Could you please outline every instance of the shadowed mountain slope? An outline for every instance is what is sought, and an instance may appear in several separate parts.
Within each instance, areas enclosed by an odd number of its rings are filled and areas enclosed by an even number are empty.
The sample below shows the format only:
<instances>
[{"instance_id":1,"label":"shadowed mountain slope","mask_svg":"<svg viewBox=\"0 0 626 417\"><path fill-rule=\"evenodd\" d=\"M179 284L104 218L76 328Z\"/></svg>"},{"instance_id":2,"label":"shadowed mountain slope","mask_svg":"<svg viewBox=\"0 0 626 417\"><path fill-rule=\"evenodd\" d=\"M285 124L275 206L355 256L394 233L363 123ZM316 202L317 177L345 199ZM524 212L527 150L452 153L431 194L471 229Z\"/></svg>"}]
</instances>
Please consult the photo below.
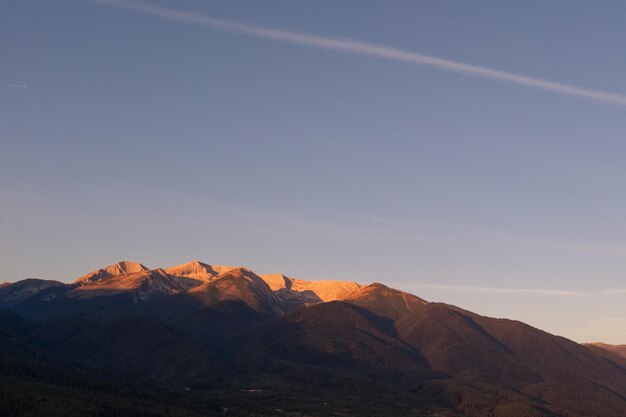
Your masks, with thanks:
<instances>
[{"instance_id":1,"label":"shadowed mountain slope","mask_svg":"<svg viewBox=\"0 0 626 417\"><path fill-rule=\"evenodd\" d=\"M234 339L235 346L243 346L237 355L247 364L259 369L272 366L273 361L286 362L309 366L328 366L363 372L401 373L411 371L418 373L429 373L427 364L419 352L397 338L390 320L376 315L359 307L346 303L333 301L301 309L277 318L239 338Z\"/></svg>"},{"instance_id":2,"label":"shadowed mountain slope","mask_svg":"<svg viewBox=\"0 0 626 417\"><path fill-rule=\"evenodd\" d=\"M41 292L54 287L65 286L63 283L56 281L37 279L26 279L13 283L9 283L0 287L0 308L9 308Z\"/></svg>"},{"instance_id":3,"label":"shadowed mountain slope","mask_svg":"<svg viewBox=\"0 0 626 417\"><path fill-rule=\"evenodd\" d=\"M29 343L43 351L82 362L88 367L131 376L146 382L166 382L170 384L212 379L225 372L218 360L203 347L186 338L179 332L157 321L141 316L126 316L108 321L96 322L76 318L59 321L46 326L28 335L26 339Z\"/></svg>"}]
</instances>

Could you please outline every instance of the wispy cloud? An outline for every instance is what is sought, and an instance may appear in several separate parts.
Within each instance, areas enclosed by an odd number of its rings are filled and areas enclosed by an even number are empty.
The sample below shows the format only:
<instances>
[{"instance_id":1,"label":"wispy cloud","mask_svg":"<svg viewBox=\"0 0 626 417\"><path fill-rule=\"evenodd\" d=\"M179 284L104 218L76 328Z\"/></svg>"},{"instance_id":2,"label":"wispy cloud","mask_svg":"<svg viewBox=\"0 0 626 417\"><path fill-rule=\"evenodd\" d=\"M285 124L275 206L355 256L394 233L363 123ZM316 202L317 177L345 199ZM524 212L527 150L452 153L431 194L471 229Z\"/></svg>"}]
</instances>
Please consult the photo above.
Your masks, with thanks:
<instances>
[{"instance_id":1,"label":"wispy cloud","mask_svg":"<svg viewBox=\"0 0 626 417\"><path fill-rule=\"evenodd\" d=\"M461 233L450 229L448 224L441 223L437 224L431 219L417 223L410 219L401 219L386 217L356 215L355 218L360 221L361 228L374 225L392 235L398 236L395 241L413 241L426 240L429 236L437 237L429 241L435 242L459 244L501 246L505 245L510 247L519 246L530 248L538 248L551 251L561 251L608 256L626 257L626 244L616 244L597 242L574 241L547 235L534 235L472 228L468 228ZM418 232L427 225L432 226L441 230L437 233L426 234Z\"/></svg>"},{"instance_id":2,"label":"wispy cloud","mask_svg":"<svg viewBox=\"0 0 626 417\"><path fill-rule=\"evenodd\" d=\"M601 295L626 295L626 288L614 288L616 289L611 289L603 290L598 293Z\"/></svg>"},{"instance_id":3,"label":"wispy cloud","mask_svg":"<svg viewBox=\"0 0 626 417\"><path fill-rule=\"evenodd\" d=\"M602 91L556 82L505 71L470 64L381 45L353 40L318 36L246 24L214 18L200 14L162 7L143 2L131 0L87 0L100 4L158 17L167 20L199 25L222 31L237 33L288 43L302 45L408 63L438 68L444 70L515 84L579 98L597 101L620 106L626 106L626 95L618 93Z\"/></svg>"},{"instance_id":4,"label":"wispy cloud","mask_svg":"<svg viewBox=\"0 0 626 417\"><path fill-rule=\"evenodd\" d=\"M476 240L494 244L495 243L511 245L519 245L529 247L542 248L546 250L555 251L553 250L612 256L617 256L621 257L626 256L626 245L612 244L597 242L590 242L572 241L546 236L536 236L521 234L489 232L477 233Z\"/></svg>"},{"instance_id":5,"label":"wispy cloud","mask_svg":"<svg viewBox=\"0 0 626 417\"><path fill-rule=\"evenodd\" d=\"M586 315L576 322L576 326L571 330L571 337L580 342L596 342L600 341L607 343L619 345L625 343L626 339L626 317L620 316L590 316Z\"/></svg>"},{"instance_id":6,"label":"wispy cloud","mask_svg":"<svg viewBox=\"0 0 626 417\"><path fill-rule=\"evenodd\" d=\"M626 288L622 289L613 289L594 291L578 291L558 289L528 288L485 287L479 286L449 285L444 284L422 283L416 283L411 285L416 288L427 289L449 292L494 295L512 295L531 296L588 297L626 295Z\"/></svg>"}]
</instances>

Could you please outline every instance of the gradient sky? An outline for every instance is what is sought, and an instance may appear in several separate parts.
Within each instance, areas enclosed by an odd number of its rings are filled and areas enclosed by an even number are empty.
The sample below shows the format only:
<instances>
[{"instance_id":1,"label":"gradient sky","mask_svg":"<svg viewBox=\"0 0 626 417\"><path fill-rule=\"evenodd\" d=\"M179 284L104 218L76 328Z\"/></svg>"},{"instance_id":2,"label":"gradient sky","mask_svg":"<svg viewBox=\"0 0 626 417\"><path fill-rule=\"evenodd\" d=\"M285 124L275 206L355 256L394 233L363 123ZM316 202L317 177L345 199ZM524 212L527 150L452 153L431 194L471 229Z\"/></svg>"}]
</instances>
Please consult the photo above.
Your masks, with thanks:
<instances>
[{"instance_id":1,"label":"gradient sky","mask_svg":"<svg viewBox=\"0 0 626 417\"><path fill-rule=\"evenodd\" d=\"M384 58L279 41L248 34L228 32L185 21L175 21L82 0L7 0L0 2L0 281L37 277L69 281L86 272L125 258L161 268L197 259L212 263L247 265L259 273L278 272L304 278L382 282L431 300L448 302L482 314L517 319L578 341L626 342L626 104L581 97ZM213 18L325 38L346 39L417 53L622 97L626 94L625 1L480 2L424 1L233 1L179 0L147 3Z\"/></svg>"}]
</instances>

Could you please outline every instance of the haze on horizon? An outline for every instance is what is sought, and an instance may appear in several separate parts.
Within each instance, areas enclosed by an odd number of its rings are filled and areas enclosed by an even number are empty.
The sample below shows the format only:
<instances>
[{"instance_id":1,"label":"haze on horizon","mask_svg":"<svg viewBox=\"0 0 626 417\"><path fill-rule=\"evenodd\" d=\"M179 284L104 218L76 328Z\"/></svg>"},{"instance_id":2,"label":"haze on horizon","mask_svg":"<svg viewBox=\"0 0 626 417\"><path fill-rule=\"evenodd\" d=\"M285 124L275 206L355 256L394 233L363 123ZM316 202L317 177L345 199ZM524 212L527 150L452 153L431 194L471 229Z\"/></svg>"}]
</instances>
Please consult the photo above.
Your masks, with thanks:
<instances>
[{"instance_id":1,"label":"haze on horizon","mask_svg":"<svg viewBox=\"0 0 626 417\"><path fill-rule=\"evenodd\" d=\"M625 195L620 192L626 179L625 152L626 108L603 101L391 59L225 31L80 0L38 1L5 1L0 7L0 114L0 281L39 277L68 282L89 271L126 258L159 268L198 259L209 263L245 265L260 273L280 272L295 277L384 283L432 301L443 301L486 315L513 318L578 341L626 342L626 250ZM177 2L151 1L147 3L210 18L323 39L345 39L385 47L622 97L626 94L623 3L596 4L579 1L522 4L429 2L400 2L396 8L377 2L215 2L186 0Z\"/></svg>"}]
</instances>

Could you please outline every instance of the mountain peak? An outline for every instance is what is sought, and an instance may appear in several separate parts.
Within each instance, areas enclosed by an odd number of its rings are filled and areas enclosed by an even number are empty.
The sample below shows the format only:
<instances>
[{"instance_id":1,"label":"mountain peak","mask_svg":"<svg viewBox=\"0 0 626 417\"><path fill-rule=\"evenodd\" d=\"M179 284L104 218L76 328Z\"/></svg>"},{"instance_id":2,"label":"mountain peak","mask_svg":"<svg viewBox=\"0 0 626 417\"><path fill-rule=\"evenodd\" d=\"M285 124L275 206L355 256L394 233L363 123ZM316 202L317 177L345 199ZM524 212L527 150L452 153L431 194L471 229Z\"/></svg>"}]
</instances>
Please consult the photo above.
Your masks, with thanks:
<instances>
[{"instance_id":1,"label":"mountain peak","mask_svg":"<svg viewBox=\"0 0 626 417\"><path fill-rule=\"evenodd\" d=\"M113 276L122 275L149 270L150 269L140 263L131 261L123 260L102 269Z\"/></svg>"},{"instance_id":2,"label":"mountain peak","mask_svg":"<svg viewBox=\"0 0 626 417\"><path fill-rule=\"evenodd\" d=\"M138 272L147 271L150 269L140 263L124 260L89 273L77 279L74 283L77 284L89 284L97 282L101 280L115 276L119 276Z\"/></svg>"},{"instance_id":3,"label":"mountain peak","mask_svg":"<svg viewBox=\"0 0 626 417\"><path fill-rule=\"evenodd\" d=\"M179 265L166 268L164 269L172 274L191 273L212 273L213 271L210 265L204 263L197 260L193 260L193 261Z\"/></svg>"},{"instance_id":4,"label":"mountain peak","mask_svg":"<svg viewBox=\"0 0 626 417\"><path fill-rule=\"evenodd\" d=\"M214 279L216 277L234 269L236 267L215 265L210 265L194 259L193 261L183 264L166 268L163 270L167 273L171 275L196 279L205 282Z\"/></svg>"},{"instance_id":5,"label":"mountain peak","mask_svg":"<svg viewBox=\"0 0 626 417\"><path fill-rule=\"evenodd\" d=\"M398 290L389 287L380 283L371 283L373 284L361 287L350 294L344 300L359 306L364 307L382 316L390 318L395 320L418 307L429 303L428 302L414 295Z\"/></svg>"},{"instance_id":6,"label":"mountain peak","mask_svg":"<svg viewBox=\"0 0 626 417\"><path fill-rule=\"evenodd\" d=\"M256 276L256 275L250 268L246 267L234 267L223 274L220 275L223 275L227 274L233 276L245 276L252 275Z\"/></svg>"}]
</instances>

